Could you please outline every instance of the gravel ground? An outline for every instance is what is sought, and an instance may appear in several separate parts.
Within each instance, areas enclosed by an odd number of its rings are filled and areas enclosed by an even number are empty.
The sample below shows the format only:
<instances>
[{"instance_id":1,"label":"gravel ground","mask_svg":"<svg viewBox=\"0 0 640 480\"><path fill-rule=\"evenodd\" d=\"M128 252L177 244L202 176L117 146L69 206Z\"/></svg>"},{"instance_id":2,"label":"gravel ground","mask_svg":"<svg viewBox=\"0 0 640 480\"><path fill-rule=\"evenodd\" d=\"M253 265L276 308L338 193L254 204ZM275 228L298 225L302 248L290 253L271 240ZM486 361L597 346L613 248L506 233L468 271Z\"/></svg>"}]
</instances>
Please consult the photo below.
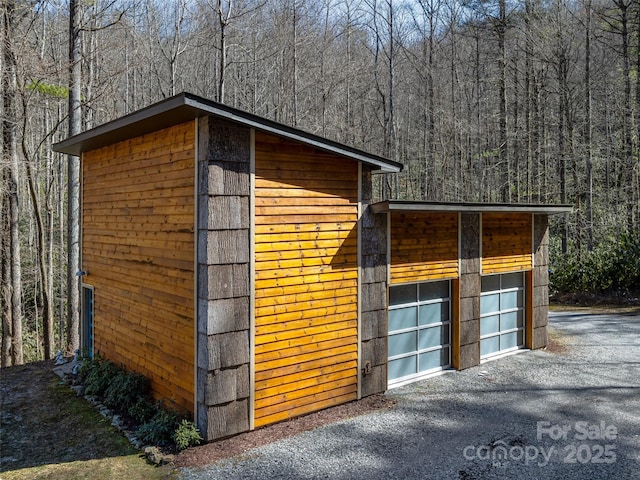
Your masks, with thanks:
<instances>
[{"instance_id":1,"label":"gravel ground","mask_svg":"<svg viewBox=\"0 0 640 480\"><path fill-rule=\"evenodd\" d=\"M461 372L453 372L388 391L387 396L396 402L394 407L338 422L249 451L242 455L220 461L203 469L182 469L180 477L187 480L214 479L455 479L463 480L501 478L520 479L640 479L640 315L605 315L565 312L550 314L550 333L557 347L548 351L530 351L495 360Z\"/></svg>"}]
</instances>

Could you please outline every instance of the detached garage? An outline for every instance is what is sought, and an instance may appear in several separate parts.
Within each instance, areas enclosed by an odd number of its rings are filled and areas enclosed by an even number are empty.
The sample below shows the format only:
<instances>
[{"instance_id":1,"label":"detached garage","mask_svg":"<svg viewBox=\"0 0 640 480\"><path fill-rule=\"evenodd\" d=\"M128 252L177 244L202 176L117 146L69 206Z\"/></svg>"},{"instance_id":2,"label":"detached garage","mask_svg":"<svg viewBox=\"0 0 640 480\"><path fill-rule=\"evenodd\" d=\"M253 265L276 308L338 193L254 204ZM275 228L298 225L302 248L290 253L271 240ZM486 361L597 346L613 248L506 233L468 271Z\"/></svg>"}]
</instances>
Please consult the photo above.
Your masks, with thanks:
<instances>
[{"instance_id":1,"label":"detached garage","mask_svg":"<svg viewBox=\"0 0 640 480\"><path fill-rule=\"evenodd\" d=\"M520 348L540 348L546 345L547 298L548 214L569 211L565 206L461 204L386 201L376 203L372 193L372 174L400 172L400 164L185 92L54 145L57 151L82 157L81 239L83 342L90 350L149 377L155 396L192 415L206 440L214 440L377 393L448 368L462 369Z\"/></svg>"},{"instance_id":2,"label":"detached garage","mask_svg":"<svg viewBox=\"0 0 640 480\"><path fill-rule=\"evenodd\" d=\"M548 215L566 212L570 207L556 206L385 201L372 205L373 212L386 215L388 226L389 276L388 337L388 387L400 385L449 368L462 369L477 365L483 361L526 348L535 349L547 346L546 331L548 308Z\"/></svg>"}]
</instances>

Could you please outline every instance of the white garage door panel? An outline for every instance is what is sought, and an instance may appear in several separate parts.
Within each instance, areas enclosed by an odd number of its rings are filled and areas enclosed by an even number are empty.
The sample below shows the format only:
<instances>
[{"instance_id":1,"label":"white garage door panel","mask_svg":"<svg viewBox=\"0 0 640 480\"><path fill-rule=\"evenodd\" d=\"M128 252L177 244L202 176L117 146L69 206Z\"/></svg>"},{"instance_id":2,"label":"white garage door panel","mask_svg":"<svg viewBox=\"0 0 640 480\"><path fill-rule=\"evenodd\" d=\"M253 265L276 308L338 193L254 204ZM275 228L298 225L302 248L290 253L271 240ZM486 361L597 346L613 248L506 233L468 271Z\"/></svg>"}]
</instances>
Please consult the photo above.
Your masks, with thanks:
<instances>
[{"instance_id":1,"label":"white garage door panel","mask_svg":"<svg viewBox=\"0 0 640 480\"><path fill-rule=\"evenodd\" d=\"M404 382L444 368L450 365L450 281L439 281L390 287L388 354L388 374L389 384Z\"/></svg>"},{"instance_id":2,"label":"white garage door panel","mask_svg":"<svg viewBox=\"0 0 640 480\"><path fill-rule=\"evenodd\" d=\"M524 321L525 309L524 274L520 272L498 275L482 276L481 312L480 327L480 350L481 358L486 358L520 348L524 345Z\"/></svg>"}]
</instances>

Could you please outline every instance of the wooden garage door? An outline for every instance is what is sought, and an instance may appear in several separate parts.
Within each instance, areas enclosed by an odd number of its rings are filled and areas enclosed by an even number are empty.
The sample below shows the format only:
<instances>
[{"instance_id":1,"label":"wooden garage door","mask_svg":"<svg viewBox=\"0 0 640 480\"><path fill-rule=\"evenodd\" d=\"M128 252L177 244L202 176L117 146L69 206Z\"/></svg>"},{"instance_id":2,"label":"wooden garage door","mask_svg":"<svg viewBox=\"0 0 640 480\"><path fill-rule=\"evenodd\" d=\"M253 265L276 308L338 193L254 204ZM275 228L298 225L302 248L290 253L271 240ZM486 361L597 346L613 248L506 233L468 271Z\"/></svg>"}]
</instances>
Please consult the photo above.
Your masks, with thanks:
<instances>
[{"instance_id":1,"label":"wooden garage door","mask_svg":"<svg viewBox=\"0 0 640 480\"><path fill-rule=\"evenodd\" d=\"M257 427L356 399L357 395L357 219L358 171L357 164L264 134L256 133L255 198L255 385L254 426Z\"/></svg>"}]
</instances>

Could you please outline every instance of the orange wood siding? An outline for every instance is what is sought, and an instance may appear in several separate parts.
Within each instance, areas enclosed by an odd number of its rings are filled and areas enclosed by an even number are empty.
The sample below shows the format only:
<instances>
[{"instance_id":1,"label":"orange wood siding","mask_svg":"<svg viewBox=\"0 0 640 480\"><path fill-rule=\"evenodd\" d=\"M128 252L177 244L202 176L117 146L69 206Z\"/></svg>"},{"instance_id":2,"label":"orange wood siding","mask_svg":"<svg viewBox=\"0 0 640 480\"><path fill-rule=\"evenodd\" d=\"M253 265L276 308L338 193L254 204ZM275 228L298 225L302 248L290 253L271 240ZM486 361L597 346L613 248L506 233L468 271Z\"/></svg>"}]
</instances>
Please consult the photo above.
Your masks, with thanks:
<instances>
[{"instance_id":1,"label":"orange wood siding","mask_svg":"<svg viewBox=\"0 0 640 480\"><path fill-rule=\"evenodd\" d=\"M395 284L442 279L458 278L458 214L446 212L425 212L423 213L391 213L390 243L391 257L390 274L391 284Z\"/></svg>"},{"instance_id":2,"label":"orange wood siding","mask_svg":"<svg viewBox=\"0 0 640 480\"><path fill-rule=\"evenodd\" d=\"M288 143L267 134L256 133L255 204L255 423L257 427L356 399L357 395L357 256L358 172L357 164L298 144Z\"/></svg>"},{"instance_id":3,"label":"orange wood siding","mask_svg":"<svg viewBox=\"0 0 640 480\"><path fill-rule=\"evenodd\" d=\"M486 213L482 215L482 274L492 274L528 270L532 268L532 214Z\"/></svg>"},{"instance_id":4,"label":"orange wood siding","mask_svg":"<svg viewBox=\"0 0 640 480\"><path fill-rule=\"evenodd\" d=\"M86 153L83 158L82 217L82 265L90 274L83 280L95 288L94 318L95 350L110 360L150 377L153 391L157 396L173 401L178 408L193 412L194 380L194 157L195 125L189 122Z\"/></svg>"}]
</instances>

